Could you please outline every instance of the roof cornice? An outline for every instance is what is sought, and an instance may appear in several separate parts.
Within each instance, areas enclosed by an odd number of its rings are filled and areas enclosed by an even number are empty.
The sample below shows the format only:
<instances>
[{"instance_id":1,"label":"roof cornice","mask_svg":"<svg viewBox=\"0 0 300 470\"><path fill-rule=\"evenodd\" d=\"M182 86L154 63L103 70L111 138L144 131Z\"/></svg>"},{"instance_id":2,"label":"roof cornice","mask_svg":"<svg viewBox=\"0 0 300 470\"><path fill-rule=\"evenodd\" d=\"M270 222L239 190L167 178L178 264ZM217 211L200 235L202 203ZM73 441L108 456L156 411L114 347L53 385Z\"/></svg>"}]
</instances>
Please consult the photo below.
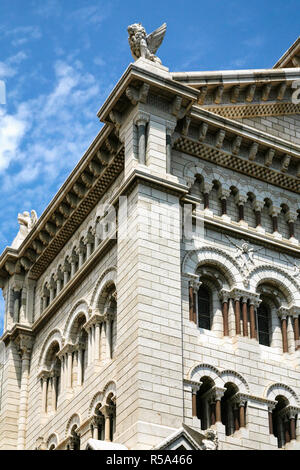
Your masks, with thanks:
<instances>
[{"instance_id":1,"label":"roof cornice","mask_svg":"<svg viewBox=\"0 0 300 470\"><path fill-rule=\"evenodd\" d=\"M280 68L280 69L292 66L293 64L296 68L300 66L300 35L295 42L292 45L283 55L276 63L273 68L276 69Z\"/></svg>"}]
</instances>

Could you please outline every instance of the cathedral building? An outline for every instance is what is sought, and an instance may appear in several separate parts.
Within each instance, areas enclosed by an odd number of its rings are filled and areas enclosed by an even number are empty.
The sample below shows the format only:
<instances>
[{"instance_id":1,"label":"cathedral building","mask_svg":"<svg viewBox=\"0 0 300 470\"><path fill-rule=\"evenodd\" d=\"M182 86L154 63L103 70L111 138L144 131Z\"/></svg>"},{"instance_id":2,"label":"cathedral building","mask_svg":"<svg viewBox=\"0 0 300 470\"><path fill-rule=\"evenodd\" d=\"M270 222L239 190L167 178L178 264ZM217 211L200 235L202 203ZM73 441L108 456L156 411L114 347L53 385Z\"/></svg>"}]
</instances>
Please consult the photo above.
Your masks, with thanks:
<instances>
[{"instance_id":1,"label":"cathedral building","mask_svg":"<svg viewBox=\"0 0 300 470\"><path fill-rule=\"evenodd\" d=\"M5 301L5 322L0 344L0 449L123 449L268 450L300 449L300 344L299 340L300 284L299 242L300 236L300 37L271 69L171 73L154 54L161 40L162 27L133 48L134 58L98 112L103 127L79 162L39 219L34 212L19 214L20 231L11 247L5 249L0 258L0 283ZM131 25L129 34L138 37L140 25Z\"/></svg>"}]
</instances>

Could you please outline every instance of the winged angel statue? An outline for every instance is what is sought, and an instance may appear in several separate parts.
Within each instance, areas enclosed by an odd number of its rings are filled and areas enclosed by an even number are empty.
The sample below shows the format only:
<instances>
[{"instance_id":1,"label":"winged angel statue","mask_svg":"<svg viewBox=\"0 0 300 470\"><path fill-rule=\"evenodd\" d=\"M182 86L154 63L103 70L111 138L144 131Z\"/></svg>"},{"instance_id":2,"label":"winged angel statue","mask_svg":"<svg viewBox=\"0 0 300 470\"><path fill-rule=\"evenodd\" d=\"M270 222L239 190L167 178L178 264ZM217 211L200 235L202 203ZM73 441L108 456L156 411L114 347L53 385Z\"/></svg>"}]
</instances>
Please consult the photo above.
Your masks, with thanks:
<instances>
[{"instance_id":1,"label":"winged angel statue","mask_svg":"<svg viewBox=\"0 0 300 470\"><path fill-rule=\"evenodd\" d=\"M22 243L35 224L37 223L38 219L36 212L36 211L32 210L30 215L27 211L18 214L18 221L20 226L19 231L12 244L12 248L17 249Z\"/></svg>"},{"instance_id":2,"label":"winged angel statue","mask_svg":"<svg viewBox=\"0 0 300 470\"><path fill-rule=\"evenodd\" d=\"M128 27L129 38L128 38L131 51L134 59L136 60L141 57L152 61L161 64L161 60L155 55L164 38L166 31L167 25L165 23L155 30L151 34L147 35L145 30L141 23L136 23L129 26Z\"/></svg>"}]
</instances>

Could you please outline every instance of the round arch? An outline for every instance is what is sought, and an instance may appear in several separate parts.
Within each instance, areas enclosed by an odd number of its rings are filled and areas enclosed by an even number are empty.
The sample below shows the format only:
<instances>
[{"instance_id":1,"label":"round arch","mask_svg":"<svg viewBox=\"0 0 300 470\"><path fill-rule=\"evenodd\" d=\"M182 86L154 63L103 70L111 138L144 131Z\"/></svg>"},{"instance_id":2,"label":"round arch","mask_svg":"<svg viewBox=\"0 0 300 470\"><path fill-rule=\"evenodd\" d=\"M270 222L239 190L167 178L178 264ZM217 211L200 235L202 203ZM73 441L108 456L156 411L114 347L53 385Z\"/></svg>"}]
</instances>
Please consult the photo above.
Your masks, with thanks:
<instances>
[{"instance_id":1,"label":"round arch","mask_svg":"<svg viewBox=\"0 0 300 470\"><path fill-rule=\"evenodd\" d=\"M71 433L72 428L73 428L75 424L78 429L80 426L81 421L80 416L76 413L77 414L73 414L69 419L66 428L65 435L66 439Z\"/></svg>"},{"instance_id":2,"label":"round arch","mask_svg":"<svg viewBox=\"0 0 300 470\"><path fill-rule=\"evenodd\" d=\"M87 320L88 320L89 316L89 311L87 302L84 300L79 300L75 305L68 316L65 326L64 333L64 337L67 343L68 339L69 341L71 328L76 319L80 314L84 314Z\"/></svg>"},{"instance_id":3,"label":"round arch","mask_svg":"<svg viewBox=\"0 0 300 470\"><path fill-rule=\"evenodd\" d=\"M258 286L264 282L270 282L278 286L280 290L284 293L288 302L300 306L300 290L298 285L294 278L286 272L280 268L275 267L273 266L263 265L254 268L250 273L248 277L249 278L250 288L251 291L256 292Z\"/></svg>"},{"instance_id":4,"label":"round arch","mask_svg":"<svg viewBox=\"0 0 300 470\"><path fill-rule=\"evenodd\" d=\"M46 446L48 451L53 444L56 449L57 446L59 441L58 436L56 433L52 433L49 437L46 442Z\"/></svg>"},{"instance_id":5,"label":"round arch","mask_svg":"<svg viewBox=\"0 0 300 470\"><path fill-rule=\"evenodd\" d=\"M111 395L113 395L116 399L116 389L117 391L116 383L113 381L109 381L105 386L103 390L103 393L105 402L107 402L108 397Z\"/></svg>"},{"instance_id":6,"label":"round arch","mask_svg":"<svg viewBox=\"0 0 300 470\"><path fill-rule=\"evenodd\" d=\"M90 404L88 414L90 418L99 404L103 404L104 402L104 392L97 392L93 397Z\"/></svg>"},{"instance_id":7,"label":"round arch","mask_svg":"<svg viewBox=\"0 0 300 470\"><path fill-rule=\"evenodd\" d=\"M201 378L205 376L210 378L217 384L219 380L219 374L220 376L218 369L208 364L201 364L194 366L190 371L188 376L189 380L191 380L195 382L200 382Z\"/></svg>"},{"instance_id":8,"label":"round arch","mask_svg":"<svg viewBox=\"0 0 300 470\"><path fill-rule=\"evenodd\" d=\"M277 400L275 400L278 395L282 395L283 396L288 400L290 405L298 407L299 405L299 400L297 396L297 395L292 388L284 384L280 383L276 383L267 387L264 394L267 399L275 401Z\"/></svg>"},{"instance_id":9,"label":"round arch","mask_svg":"<svg viewBox=\"0 0 300 470\"><path fill-rule=\"evenodd\" d=\"M45 361L47 353L48 352L50 347L56 342L59 344L59 349L61 349L63 344L63 340L61 331L58 329L56 329L51 332L50 333L46 339L43 344L38 362L39 366L44 365L45 365Z\"/></svg>"},{"instance_id":10,"label":"round arch","mask_svg":"<svg viewBox=\"0 0 300 470\"><path fill-rule=\"evenodd\" d=\"M112 267L108 269L100 276L100 277L93 292L90 304L91 309L95 309L97 307L97 303L103 289L109 284L114 284L116 287L117 281L117 271L116 267Z\"/></svg>"},{"instance_id":11,"label":"round arch","mask_svg":"<svg viewBox=\"0 0 300 470\"><path fill-rule=\"evenodd\" d=\"M188 251L184 257L182 264L182 272L186 274L190 273L194 274L199 266L204 265L202 264L212 265L218 268L222 272L231 288L235 286L239 288L243 289L243 283L242 281L243 277L238 264L232 257L220 249L213 247L204 247L197 250Z\"/></svg>"},{"instance_id":12,"label":"round arch","mask_svg":"<svg viewBox=\"0 0 300 470\"><path fill-rule=\"evenodd\" d=\"M234 371L230 370L225 370L221 372L220 377L223 382L223 388L225 384L229 382L234 383L237 387L240 393L243 393L248 394L249 392L249 388L248 384L244 378L238 373Z\"/></svg>"}]
</instances>

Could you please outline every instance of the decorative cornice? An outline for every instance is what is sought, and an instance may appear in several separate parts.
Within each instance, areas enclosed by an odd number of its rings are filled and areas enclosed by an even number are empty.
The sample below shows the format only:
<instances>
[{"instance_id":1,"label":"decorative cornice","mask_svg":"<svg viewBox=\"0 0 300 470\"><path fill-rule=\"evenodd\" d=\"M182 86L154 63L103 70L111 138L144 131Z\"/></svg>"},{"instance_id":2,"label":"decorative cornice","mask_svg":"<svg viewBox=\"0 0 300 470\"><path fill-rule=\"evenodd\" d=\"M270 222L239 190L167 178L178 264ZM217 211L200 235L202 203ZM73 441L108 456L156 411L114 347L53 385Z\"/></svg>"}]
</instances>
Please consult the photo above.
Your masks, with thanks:
<instances>
[{"instance_id":1,"label":"decorative cornice","mask_svg":"<svg viewBox=\"0 0 300 470\"><path fill-rule=\"evenodd\" d=\"M218 149L211 145L198 142L190 138L180 137L176 142L174 146L175 150L184 152L233 170L243 174L250 175L255 178L262 180L274 185L279 186L291 191L298 193L300 192L299 181L297 178L281 173L277 170L273 170L262 165L236 156L224 150Z\"/></svg>"},{"instance_id":2,"label":"decorative cornice","mask_svg":"<svg viewBox=\"0 0 300 470\"><path fill-rule=\"evenodd\" d=\"M261 103L257 104L237 105L236 106L230 105L223 105L222 107L210 106L206 107L207 110L221 116L233 119L240 119L257 117L286 115L297 114L300 112L300 105L291 103Z\"/></svg>"},{"instance_id":3,"label":"decorative cornice","mask_svg":"<svg viewBox=\"0 0 300 470\"><path fill-rule=\"evenodd\" d=\"M37 223L22 244L19 250L6 249L0 258L0 276L5 277L9 262L14 269L20 261L23 268L28 271L32 279L37 279L48 266L105 193L107 189L120 173L124 166L124 149L113 132L112 126L106 125L104 127L50 204L44 212ZM33 253L35 261L29 258ZM115 154L110 154L110 150L115 150Z\"/></svg>"}]
</instances>

